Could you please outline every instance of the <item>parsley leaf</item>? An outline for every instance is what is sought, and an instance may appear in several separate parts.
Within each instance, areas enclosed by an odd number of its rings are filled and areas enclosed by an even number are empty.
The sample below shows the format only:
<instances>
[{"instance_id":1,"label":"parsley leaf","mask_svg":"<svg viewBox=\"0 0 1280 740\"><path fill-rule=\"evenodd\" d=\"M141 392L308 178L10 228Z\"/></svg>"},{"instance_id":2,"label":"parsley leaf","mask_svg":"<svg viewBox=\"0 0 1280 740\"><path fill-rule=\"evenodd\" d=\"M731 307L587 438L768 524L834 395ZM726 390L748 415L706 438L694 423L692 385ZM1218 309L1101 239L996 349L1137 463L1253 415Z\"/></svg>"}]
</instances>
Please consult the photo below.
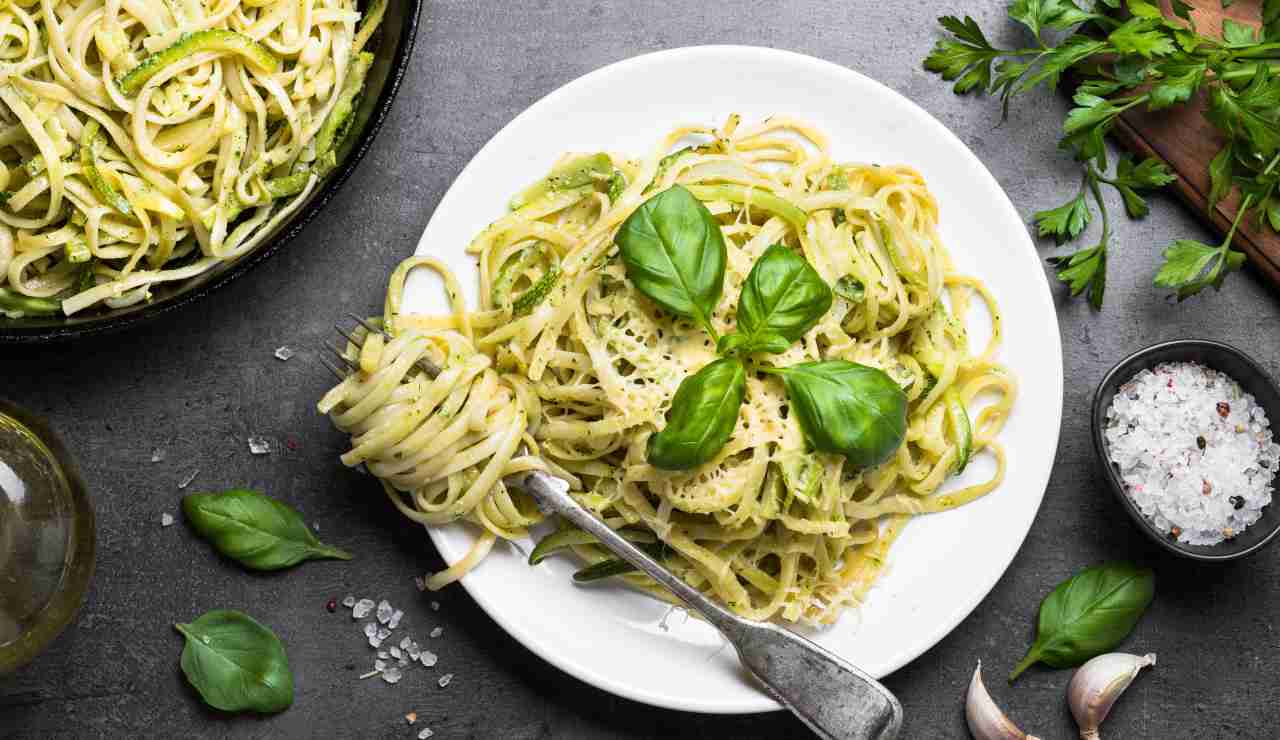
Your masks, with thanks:
<instances>
[{"instance_id":1,"label":"parsley leaf","mask_svg":"<svg viewBox=\"0 0 1280 740\"><path fill-rule=\"evenodd\" d=\"M1093 309L1101 309L1105 290L1106 256L1106 245L1101 243L1092 247L1080 250L1070 255L1049 258L1048 262L1059 269L1056 276L1061 281L1067 284L1073 297L1088 289L1087 297Z\"/></svg>"},{"instance_id":2,"label":"parsley leaf","mask_svg":"<svg viewBox=\"0 0 1280 740\"><path fill-rule=\"evenodd\" d=\"M1209 169L1211 181L1211 187L1207 204L1208 210L1212 211L1216 206L1230 191L1232 184L1231 176L1233 159L1233 146L1229 141L1211 161Z\"/></svg>"},{"instance_id":3,"label":"parsley leaf","mask_svg":"<svg viewBox=\"0 0 1280 740\"><path fill-rule=\"evenodd\" d=\"M1155 286L1176 289L1178 300L1182 300L1212 285L1215 289L1219 289L1226 274L1242 267L1245 258L1242 253L1231 249L1226 245L1215 247L1192 240L1178 240L1163 252L1165 260L1154 280Z\"/></svg>"},{"instance_id":4,"label":"parsley leaf","mask_svg":"<svg viewBox=\"0 0 1280 740\"><path fill-rule=\"evenodd\" d=\"M1037 212L1033 216L1040 236L1053 236L1059 244L1076 237L1087 227L1092 218L1092 213L1087 204L1085 193L1082 191L1073 199L1058 207Z\"/></svg>"},{"instance_id":5,"label":"parsley leaf","mask_svg":"<svg viewBox=\"0 0 1280 740\"><path fill-rule=\"evenodd\" d=\"M1280 0L1264 0L1262 4L1262 13L1261 18L1262 22L1261 33L1263 40L1268 41L1272 41L1280 39Z\"/></svg>"},{"instance_id":6,"label":"parsley leaf","mask_svg":"<svg viewBox=\"0 0 1280 740\"><path fill-rule=\"evenodd\" d=\"M1152 18L1134 17L1110 33L1107 40L1119 54L1136 54L1148 59L1154 57L1172 54L1175 50L1174 44L1167 34L1160 30L1161 22Z\"/></svg>"},{"instance_id":7,"label":"parsley leaf","mask_svg":"<svg viewBox=\"0 0 1280 740\"><path fill-rule=\"evenodd\" d=\"M1258 43L1257 31L1251 27L1224 17L1222 24L1223 39L1226 45L1235 48L1249 46Z\"/></svg>"},{"instance_id":8,"label":"parsley leaf","mask_svg":"<svg viewBox=\"0 0 1280 740\"><path fill-rule=\"evenodd\" d=\"M991 84L991 67L993 62L1002 55L1002 51L991 46L973 17L966 16L963 20L953 16L940 17L938 22L956 38L939 40L923 64L927 70L939 73L946 80L956 80L953 90L959 95L976 89L980 91L989 88Z\"/></svg>"},{"instance_id":9,"label":"parsley leaf","mask_svg":"<svg viewBox=\"0 0 1280 740\"><path fill-rule=\"evenodd\" d=\"M1157 110L1179 103L1187 102L1204 81L1208 66L1208 61L1195 59L1189 60L1177 59L1164 62L1155 68L1161 78L1149 89L1151 110Z\"/></svg>"}]
</instances>

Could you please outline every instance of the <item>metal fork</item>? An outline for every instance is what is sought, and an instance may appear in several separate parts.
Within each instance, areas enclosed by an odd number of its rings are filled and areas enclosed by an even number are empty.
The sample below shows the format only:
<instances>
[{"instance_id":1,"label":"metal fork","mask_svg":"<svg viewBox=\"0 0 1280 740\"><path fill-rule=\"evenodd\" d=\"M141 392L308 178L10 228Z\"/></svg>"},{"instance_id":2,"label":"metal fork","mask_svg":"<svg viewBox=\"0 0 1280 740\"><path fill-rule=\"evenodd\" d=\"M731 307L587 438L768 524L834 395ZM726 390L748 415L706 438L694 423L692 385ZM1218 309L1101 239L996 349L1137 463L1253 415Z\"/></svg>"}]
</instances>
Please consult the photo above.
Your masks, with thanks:
<instances>
[{"instance_id":1,"label":"metal fork","mask_svg":"<svg viewBox=\"0 0 1280 740\"><path fill-rule=\"evenodd\" d=\"M894 740L899 734L903 719L902 707L894 695L878 681L833 653L802 636L771 623L749 620L735 615L684 582L593 515L570 496L568 482L539 470L508 477L505 481L531 494L545 514L558 514L597 538L604 546L653 578L717 628L736 650L742 665L763 684L765 691L789 709L821 738L832 740ZM326 345L353 372L358 365L340 349ZM429 362L419 366L433 379L441 371ZM369 331L387 334L359 317L351 316ZM360 344L339 326L339 332L354 344ZM346 377L337 367L324 363L339 377Z\"/></svg>"}]
</instances>

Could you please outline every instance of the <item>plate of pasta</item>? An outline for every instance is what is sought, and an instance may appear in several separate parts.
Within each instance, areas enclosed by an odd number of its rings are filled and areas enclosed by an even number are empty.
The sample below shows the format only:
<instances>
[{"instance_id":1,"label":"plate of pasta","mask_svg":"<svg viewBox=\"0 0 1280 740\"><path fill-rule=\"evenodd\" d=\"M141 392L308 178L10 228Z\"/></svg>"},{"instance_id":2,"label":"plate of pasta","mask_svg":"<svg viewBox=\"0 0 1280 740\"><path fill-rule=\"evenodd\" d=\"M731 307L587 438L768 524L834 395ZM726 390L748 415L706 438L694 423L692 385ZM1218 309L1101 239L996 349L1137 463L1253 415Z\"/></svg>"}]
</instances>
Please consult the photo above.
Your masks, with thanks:
<instances>
[{"instance_id":1,"label":"plate of pasta","mask_svg":"<svg viewBox=\"0 0 1280 740\"><path fill-rule=\"evenodd\" d=\"M1039 260L1016 210L980 161L936 120L897 93L847 68L798 54L750 47L712 46L663 51L611 65L558 89L512 121L475 156L434 211L416 252L392 274L384 311L348 345L350 372L319 404L353 440L343 463L367 467L402 514L422 524L450 567L427 580L432 589L459 582L496 621L535 653L583 680L629 699L682 710L717 713L766 712L779 706L750 682L716 631L669 604L668 597L577 529L546 519L517 483L520 473L538 468L567 481L575 498L682 578L741 615L798 629L875 676L887 675L929 649L975 608L1010 564L1035 517L1054 461L1062 402L1062 362L1055 310Z\"/></svg>"}]
</instances>

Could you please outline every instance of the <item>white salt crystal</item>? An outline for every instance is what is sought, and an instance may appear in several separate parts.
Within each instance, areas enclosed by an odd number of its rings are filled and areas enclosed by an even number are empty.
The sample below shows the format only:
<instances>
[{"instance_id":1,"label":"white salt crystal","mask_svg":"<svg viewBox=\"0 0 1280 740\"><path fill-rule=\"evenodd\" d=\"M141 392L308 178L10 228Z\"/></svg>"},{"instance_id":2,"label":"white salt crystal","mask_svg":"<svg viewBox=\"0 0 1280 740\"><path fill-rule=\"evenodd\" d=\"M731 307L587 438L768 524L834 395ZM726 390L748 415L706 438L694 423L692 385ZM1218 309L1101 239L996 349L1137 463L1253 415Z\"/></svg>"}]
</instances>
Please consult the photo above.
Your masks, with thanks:
<instances>
[{"instance_id":1,"label":"white salt crystal","mask_svg":"<svg viewBox=\"0 0 1280 740\"><path fill-rule=\"evenodd\" d=\"M173 516L166 512L161 515L161 527L167 527L171 526L174 522Z\"/></svg>"},{"instance_id":2,"label":"white salt crystal","mask_svg":"<svg viewBox=\"0 0 1280 740\"><path fill-rule=\"evenodd\" d=\"M383 599L377 604L376 617L379 623L386 624L389 620L393 612L392 607L387 600Z\"/></svg>"},{"instance_id":3,"label":"white salt crystal","mask_svg":"<svg viewBox=\"0 0 1280 740\"><path fill-rule=\"evenodd\" d=\"M417 736L419 740L426 740L434 735L433 731L429 728L423 728L418 734Z\"/></svg>"},{"instance_id":4,"label":"white salt crystal","mask_svg":"<svg viewBox=\"0 0 1280 740\"><path fill-rule=\"evenodd\" d=\"M447 674L442 675L438 681L438 685L443 688L449 685L453 678L454 674L450 673L445 673Z\"/></svg>"},{"instance_id":5,"label":"white salt crystal","mask_svg":"<svg viewBox=\"0 0 1280 740\"><path fill-rule=\"evenodd\" d=\"M377 653L377 657L383 659L388 659L391 655L385 650L379 650Z\"/></svg>"},{"instance_id":6,"label":"white salt crystal","mask_svg":"<svg viewBox=\"0 0 1280 740\"><path fill-rule=\"evenodd\" d=\"M158 463L166 459L166 451L160 448L157 448L153 450L151 457L151 463Z\"/></svg>"},{"instance_id":7,"label":"white salt crystal","mask_svg":"<svg viewBox=\"0 0 1280 740\"><path fill-rule=\"evenodd\" d=\"M393 665L386 668L382 673L382 679L389 684L394 684L400 681L403 675L401 668Z\"/></svg>"},{"instance_id":8,"label":"white salt crystal","mask_svg":"<svg viewBox=\"0 0 1280 740\"><path fill-rule=\"evenodd\" d=\"M407 666L409 663L408 657L403 656L398 659L398 664L401 666Z\"/></svg>"},{"instance_id":9,"label":"white salt crystal","mask_svg":"<svg viewBox=\"0 0 1280 740\"><path fill-rule=\"evenodd\" d=\"M371 647L376 648L380 647L383 641L383 639L376 636L368 637L368 643Z\"/></svg>"},{"instance_id":10,"label":"white salt crystal","mask_svg":"<svg viewBox=\"0 0 1280 740\"><path fill-rule=\"evenodd\" d=\"M249 436L247 441L250 452L254 455L267 455L270 451L270 442L266 439L260 436Z\"/></svg>"},{"instance_id":11,"label":"white salt crystal","mask_svg":"<svg viewBox=\"0 0 1280 740\"><path fill-rule=\"evenodd\" d=\"M363 631L366 637L375 637L377 632L377 626L375 622L369 622L364 625Z\"/></svg>"},{"instance_id":12,"label":"white salt crystal","mask_svg":"<svg viewBox=\"0 0 1280 740\"><path fill-rule=\"evenodd\" d=\"M178 489L185 489L192 483L199 473L199 469L193 469L190 473L181 480L178 485Z\"/></svg>"},{"instance_id":13,"label":"white salt crystal","mask_svg":"<svg viewBox=\"0 0 1280 740\"><path fill-rule=\"evenodd\" d=\"M443 627L437 626L430 631L429 636L432 638L436 638L440 637L443 633Z\"/></svg>"},{"instance_id":14,"label":"white salt crystal","mask_svg":"<svg viewBox=\"0 0 1280 740\"><path fill-rule=\"evenodd\" d=\"M403 611L397 609L391 615L387 623L388 627L392 629L396 629L404 615Z\"/></svg>"},{"instance_id":15,"label":"white salt crystal","mask_svg":"<svg viewBox=\"0 0 1280 740\"><path fill-rule=\"evenodd\" d=\"M387 667L387 662L382 659L376 659L374 666L375 670L380 671L384 671Z\"/></svg>"},{"instance_id":16,"label":"white salt crystal","mask_svg":"<svg viewBox=\"0 0 1280 740\"><path fill-rule=\"evenodd\" d=\"M410 659L415 661L419 659L421 652L420 648L416 642L411 642L406 651Z\"/></svg>"},{"instance_id":17,"label":"white salt crystal","mask_svg":"<svg viewBox=\"0 0 1280 740\"><path fill-rule=\"evenodd\" d=\"M390 656L398 660L402 657L402 652L400 648L396 646L392 646L389 651Z\"/></svg>"},{"instance_id":18,"label":"white salt crystal","mask_svg":"<svg viewBox=\"0 0 1280 740\"><path fill-rule=\"evenodd\" d=\"M436 665L438 661L438 656L430 651L422 650L420 657L420 662L426 667L432 667Z\"/></svg>"},{"instance_id":19,"label":"white salt crystal","mask_svg":"<svg viewBox=\"0 0 1280 740\"><path fill-rule=\"evenodd\" d=\"M365 598L361 598L354 606L352 615L354 619L362 619L369 615L375 608L375 604L372 600Z\"/></svg>"},{"instance_id":20,"label":"white salt crystal","mask_svg":"<svg viewBox=\"0 0 1280 740\"><path fill-rule=\"evenodd\" d=\"M412 642L412 637L406 636L402 638L399 644L399 648L403 650L407 650Z\"/></svg>"},{"instance_id":21,"label":"white salt crystal","mask_svg":"<svg viewBox=\"0 0 1280 740\"><path fill-rule=\"evenodd\" d=\"M379 641L385 640L391 635L391 631L384 627L379 627L376 634Z\"/></svg>"},{"instance_id":22,"label":"white salt crystal","mask_svg":"<svg viewBox=\"0 0 1280 740\"><path fill-rule=\"evenodd\" d=\"M437 601L431 601L430 604L430 608L434 611L439 611L440 607L440 603Z\"/></svg>"},{"instance_id":23,"label":"white salt crystal","mask_svg":"<svg viewBox=\"0 0 1280 740\"><path fill-rule=\"evenodd\" d=\"M1280 445L1274 444L1265 411L1230 376L1194 363L1166 363L1138 373L1119 388L1107 412L1106 440L1108 456L1117 470L1133 503L1158 529L1189 545L1214 545L1238 534L1259 519L1263 508L1271 502L1271 481L1280 463Z\"/></svg>"},{"instance_id":24,"label":"white salt crystal","mask_svg":"<svg viewBox=\"0 0 1280 740\"><path fill-rule=\"evenodd\" d=\"M356 600L354 596L348 594L341 603L344 607L350 608L355 606Z\"/></svg>"},{"instance_id":25,"label":"white salt crystal","mask_svg":"<svg viewBox=\"0 0 1280 740\"><path fill-rule=\"evenodd\" d=\"M287 361L295 355L294 350L287 346L281 346L275 350L274 355L279 361Z\"/></svg>"}]
</instances>

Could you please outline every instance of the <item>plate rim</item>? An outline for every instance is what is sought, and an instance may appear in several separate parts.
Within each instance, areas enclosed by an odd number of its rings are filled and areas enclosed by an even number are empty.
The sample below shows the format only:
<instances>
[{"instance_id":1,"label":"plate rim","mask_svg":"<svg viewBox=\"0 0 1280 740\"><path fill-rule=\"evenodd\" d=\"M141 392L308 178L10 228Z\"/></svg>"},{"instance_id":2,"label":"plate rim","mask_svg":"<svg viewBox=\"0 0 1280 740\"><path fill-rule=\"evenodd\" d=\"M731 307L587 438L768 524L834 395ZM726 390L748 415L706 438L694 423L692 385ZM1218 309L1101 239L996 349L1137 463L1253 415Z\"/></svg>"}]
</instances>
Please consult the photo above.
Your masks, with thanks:
<instances>
[{"instance_id":1,"label":"plate rim","mask_svg":"<svg viewBox=\"0 0 1280 740\"><path fill-rule=\"evenodd\" d=\"M763 46L731 44L709 44L678 47L639 54L606 64L564 83L531 104L500 128L469 160L437 203L414 248L417 253L440 213L445 212L458 191L456 187L491 148L499 145L526 121L578 87L607 76L671 59L693 62L701 55L750 54L818 67L861 84L872 84L907 107L919 120L956 146L1000 197L996 208L1012 213L1020 224L1024 219L1000 183L974 152L951 130L923 107L882 82L847 66L799 52ZM709 703L695 699L660 695L618 680L555 651L525 630L514 614L506 611L481 589L473 588L469 574L459 581L472 599L513 639L551 665L588 684L615 695L660 708L709 714L755 714L785 709L762 690L757 701L746 703ZM947 620L896 658L884 675L892 674L937 645L980 605L1013 563L1039 515L1056 460L1064 400L1063 353L1056 306L1046 278L1040 278L1036 294L1054 319L1047 328L1057 354L1052 385L1056 387L1056 399L1048 444L1051 451L1042 479L1034 488L1037 499L1034 514L1004 563L987 582L975 584L968 603L952 612ZM443 528L426 528L430 540L443 557ZM1024 235L1026 246L1035 249L1028 235Z\"/></svg>"}]
</instances>

